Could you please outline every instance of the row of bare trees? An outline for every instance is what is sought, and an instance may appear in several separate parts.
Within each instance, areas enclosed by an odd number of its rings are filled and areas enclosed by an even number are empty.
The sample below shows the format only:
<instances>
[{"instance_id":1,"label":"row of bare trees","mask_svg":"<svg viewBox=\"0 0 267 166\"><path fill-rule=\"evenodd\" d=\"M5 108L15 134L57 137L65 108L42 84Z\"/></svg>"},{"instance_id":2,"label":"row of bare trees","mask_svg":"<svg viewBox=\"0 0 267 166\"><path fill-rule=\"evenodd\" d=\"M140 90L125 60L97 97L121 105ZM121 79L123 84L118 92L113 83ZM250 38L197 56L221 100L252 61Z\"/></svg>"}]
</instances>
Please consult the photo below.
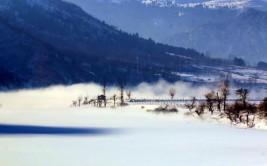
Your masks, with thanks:
<instances>
[{"instance_id":1,"label":"row of bare trees","mask_svg":"<svg viewBox=\"0 0 267 166\"><path fill-rule=\"evenodd\" d=\"M85 97L79 96L77 100L75 100L72 102L72 106L76 107L80 107L82 105L86 105L93 104L93 105L98 107L102 107L103 104L105 108L107 105L108 101L110 101L112 102L114 107L116 106L118 100L118 98L120 102L119 105L124 106L122 105L126 105L125 100L124 94L126 93L128 100L131 100L132 95L132 91L128 89L127 91L126 86L126 79L120 78L118 78L118 88L120 95L119 97L115 94L114 94L109 98L107 98L107 92L108 78L105 76L103 76L101 82L101 88L102 94L97 96L96 98L93 98L89 100L88 96Z\"/></svg>"},{"instance_id":2,"label":"row of bare trees","mask_svg":"<svg viewBox=\"0 0 267 166\"><path fill-rule=\"evenodd\" d=\"M228 101L230 93L230 82L226 79L219 88L217 92L213 91L213 90L205 94L205 101L196 102L196 98L192 96L191 102L185 104L185 106L189 111L191 113L195 113L201 117L204 113L206 111L210 112L212 116L217 110L221 118L226 117L232 122L230 123L236 124L245 123L247 126L252 127L254 126L255 117L263 118L267 119L267 96L260 104L250 103L248 100L249 94L249 90L241 88L236 90L235 93L238 99L234 101Z\"/></svg>"}]
</instances>

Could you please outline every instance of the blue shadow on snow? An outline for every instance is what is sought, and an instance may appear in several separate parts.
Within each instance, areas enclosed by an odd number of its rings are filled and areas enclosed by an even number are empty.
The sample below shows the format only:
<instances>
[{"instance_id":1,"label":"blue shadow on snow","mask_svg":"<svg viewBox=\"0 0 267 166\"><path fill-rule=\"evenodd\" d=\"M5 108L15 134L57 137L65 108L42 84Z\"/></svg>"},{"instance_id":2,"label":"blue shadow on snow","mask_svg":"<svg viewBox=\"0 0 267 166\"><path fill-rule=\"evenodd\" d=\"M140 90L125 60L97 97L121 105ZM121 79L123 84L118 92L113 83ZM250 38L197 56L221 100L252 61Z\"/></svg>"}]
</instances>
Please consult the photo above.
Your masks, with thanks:
<instances>
[{"instance_id":1,"label":"blue shadow on snow","mask_svg":"<svg viewBox=\"0 0 267 166\"><path fill-rule=\"evenodd\" d=\"M103 135L110 134L114 133L115 130L114 129L102 128L84 128L64 127L60 127L44 126L40 126L20 125L16 125L4 124L0 124L0 136L3 135Z\"/></svg>"}]
</instances>

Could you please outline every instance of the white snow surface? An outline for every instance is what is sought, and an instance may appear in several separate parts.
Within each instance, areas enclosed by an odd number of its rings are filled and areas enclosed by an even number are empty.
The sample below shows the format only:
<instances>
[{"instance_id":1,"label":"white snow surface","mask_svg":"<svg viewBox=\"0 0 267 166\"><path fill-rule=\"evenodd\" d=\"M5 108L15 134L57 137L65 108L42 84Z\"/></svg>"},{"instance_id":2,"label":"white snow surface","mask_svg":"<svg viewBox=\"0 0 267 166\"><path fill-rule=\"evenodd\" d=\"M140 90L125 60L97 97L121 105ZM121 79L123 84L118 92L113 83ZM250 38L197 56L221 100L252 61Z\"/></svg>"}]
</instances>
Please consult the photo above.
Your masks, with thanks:
<instances>
[{"instance_id":1,"label":"white snow surface","mask_svg":"<svg viewBox=\"0 0 267 166\"><path fill-rule=\"evenodd\" d=\"M139 105L133 105L116 109L112 108L102 108L102 109L91 107L74 108L69 106L71 98L80 92L81 86L76 86L79 90L68 87L59 87L42 90L35 90L0 94L0 103L3 105L0 108L0 124L26 125L37 126L70 127L95 128L105 128L114 132L103 134L73 135L2 135L0 127L0 166L57 166L61 165L68 166L83 166L87 165L94 166L151 166L161 166L165 165L174 166L180 165L187 166L195 165L230 166L246 165L261 166L267 165L267 132L263 130L247 129L241 129L234 126L220 124L211 118L202 121L193 117L184 116L185 109L179 108L179 113L175 114L156 114L148 112ZM89 89L91 93L97 92L99 87L90 85L96 90ZM156 106L144 106L148 109Z\"/></svg>"},{"instance_id":2,"label":"white snow surface","mask_svg":"<svg viewBox=\"0 0 267 166\"><path fill-rule=\"evenodd\" d=\"M202 5L209 8L215 8L224 7L228 7L232 8L233 7L238 9L242 9L249 6L251 2L251 0L211 0L207 1L198 3L188 3L180 4L177 6L188 7L194 7L200 5Z\"/></svg>"}]
</instances>

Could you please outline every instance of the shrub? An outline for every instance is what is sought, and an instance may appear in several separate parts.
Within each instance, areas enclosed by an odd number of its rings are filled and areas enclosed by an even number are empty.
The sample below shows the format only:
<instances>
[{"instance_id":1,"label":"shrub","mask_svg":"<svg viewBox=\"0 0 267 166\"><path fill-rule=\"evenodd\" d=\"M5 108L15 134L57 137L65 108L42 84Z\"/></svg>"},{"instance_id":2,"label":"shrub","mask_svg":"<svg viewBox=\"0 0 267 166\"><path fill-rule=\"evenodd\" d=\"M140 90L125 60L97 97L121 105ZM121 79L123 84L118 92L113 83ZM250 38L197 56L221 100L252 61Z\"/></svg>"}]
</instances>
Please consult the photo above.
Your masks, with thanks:
<instances>
[{"instance_id":1,"label":"shrub","mask_svg":"<svg viewBox=\"0 0 267 166\"><path fill-rule=\"evenodd\" d=\"M153 110L148 110L151 111L158 113L178 113L178 109L176 107L172 107L167 105L164 107L160 106L156 108Z\"/></svg>"},{"instance_id":2,"label":"shrub","mask_svg":"<svg viewBox=\"0 0 267 166\"><path fill-rule=\"evenodd\" d=\"M267 118L267 97L265 97L263 101L259 104L258 108L260 112L260 116L266 118Z\"/></svg>"}]
</instances>

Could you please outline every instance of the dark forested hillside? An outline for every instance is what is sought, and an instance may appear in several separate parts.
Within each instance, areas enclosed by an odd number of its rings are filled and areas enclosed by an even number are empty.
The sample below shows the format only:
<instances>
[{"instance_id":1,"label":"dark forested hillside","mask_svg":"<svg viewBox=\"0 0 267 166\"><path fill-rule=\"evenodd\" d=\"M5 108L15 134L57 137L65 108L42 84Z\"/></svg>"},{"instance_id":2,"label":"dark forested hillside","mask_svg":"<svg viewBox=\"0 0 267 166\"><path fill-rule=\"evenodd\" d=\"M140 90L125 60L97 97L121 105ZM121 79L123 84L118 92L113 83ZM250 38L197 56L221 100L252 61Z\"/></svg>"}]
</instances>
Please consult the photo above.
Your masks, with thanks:
<instances>
[{"instance_id":1,"label":"dark forested hillside","mask_svg":"<svg viewBox=\"0 0 267 166\"><path fill-rule=\"evenodd\" d=\"M203 72L193 66L197 64L212 64L221 65L230 62L219 60L214 60L207 58L202 54L190 49L178 48L156 43L152 39L147 40L139 37L138 34L128 34L106 24L87 14L77 6L58 0L0 0L0 70L1 80L0 82L2 89L18 88L37 87L47 86L57 84L68 84L93 81L99 82L103 75L108 75L110 82L116 82L117 78L121 76L127 76L129 83L136 83L144 81L154 81L162 78L171 81L179 80L179 76L172 74L175 71Z\"/></svg>"}]
</instances>

